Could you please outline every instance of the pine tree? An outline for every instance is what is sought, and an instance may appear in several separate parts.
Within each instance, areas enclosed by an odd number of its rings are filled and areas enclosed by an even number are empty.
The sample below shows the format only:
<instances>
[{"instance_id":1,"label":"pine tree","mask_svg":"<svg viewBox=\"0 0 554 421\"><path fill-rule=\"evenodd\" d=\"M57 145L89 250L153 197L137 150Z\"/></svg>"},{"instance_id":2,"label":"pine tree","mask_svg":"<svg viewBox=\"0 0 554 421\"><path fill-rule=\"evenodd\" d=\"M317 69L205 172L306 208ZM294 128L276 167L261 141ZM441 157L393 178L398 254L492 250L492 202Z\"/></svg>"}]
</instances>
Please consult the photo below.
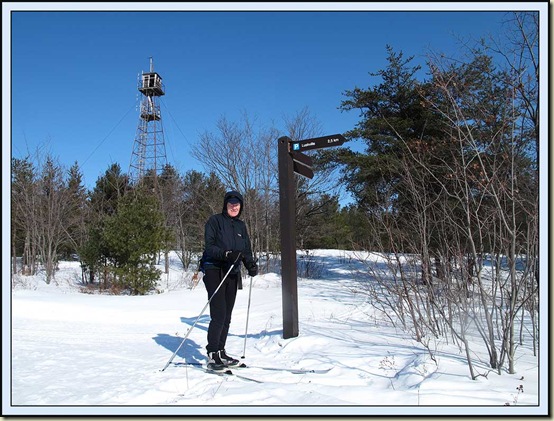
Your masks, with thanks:
<instances>
[{"instance_id":1,"label":"pine tree","mask_svg":"<svg viewBox=\"0 0 554 421\"><path fill-rule=\"evenodd\" d=\"M162 250L169 236L169 230L165 227L164 218L159 208L159 203L155 197L139 189L134 194L130 194L123 197L118 205L116 213L107 219L104 232L106 244L109 250L114 273L120 286L134 294L145 294L153 288L162 273L154 267L157 253Z\"/></svg>"}]
</instances>

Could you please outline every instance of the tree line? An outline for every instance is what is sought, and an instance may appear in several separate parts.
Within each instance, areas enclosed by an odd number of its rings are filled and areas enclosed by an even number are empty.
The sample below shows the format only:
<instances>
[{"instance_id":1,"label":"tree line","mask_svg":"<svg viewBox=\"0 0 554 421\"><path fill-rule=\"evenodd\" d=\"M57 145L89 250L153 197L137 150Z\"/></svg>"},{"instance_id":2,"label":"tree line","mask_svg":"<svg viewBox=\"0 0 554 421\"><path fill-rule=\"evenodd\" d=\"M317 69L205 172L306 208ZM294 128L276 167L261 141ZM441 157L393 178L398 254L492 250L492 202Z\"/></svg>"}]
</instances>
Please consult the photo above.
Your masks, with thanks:
<instances>
[{"instance_id":1,"label":"tree line","mask_svg":"<svg viewBox=\"0 0 554 421\"><path fill-rule=\"evenodd\" d=\"M275 129L256 130L245 114L240 122L231 122L223 117L218 120L216 131L202 134L198 146L193 149L194 158L203 163L208 172L191 170L181 174L169 163L158 171L151 169L139 180L135 181L116 163L110 165L91 190L85 189L78 163L67 169L49 154L22 158L12 158L12 197L11 240L12 274L33 275L43 269L48 284L54 279L59 260L75 258L81 262L83 283L96 285L105 290L143 294L153 289L161 273L154 268L161 255L176 251L184 269L195 268L204 245L204 225L210 215L223 211L223 197L227 190L236 189L244 195L245 205L242 217L248 225L254 253L265 262L279 253L279 217L276 152L277 138ZM298 198L299 244L305 248L351 248L354 242L349 233L357 231L352 219L347 217L353 211L340 208L338 194L332 194L328 172L322 170L313 180L305 181L298 178ZM305 108L286 121L289 135L297 139L317 135L318 123Z\"/></svg>"},{"instance_id":2,"label":"tree line","mask_svg":"<svg viewBox=\"0 0 554 421\"><path fill-rule=\"evenodd\" d=\"M358 87L345 92L339 109L359 112L360 122L343 136L363 141L365 150L357 152L347 146L312 152L316 176L311 180L296 176L297 248L331 248L375 251L383 257L381 265L368 264L365 291L372 304L411 332L416 340L429 345L432 337L450 336L465 353L473 379L477 377L467 333L470 326L477 329L488 352L489 367L498 371L505 365L513 373L516 346L526 335L526 321L531 319L533 344L538 339L539 243L539 107L538 12L509 14L507 35L501 43L489 39L466 49L464 58L433 54L427 57L427 78L420 80L421 66L388 45L387 67L369 74L379 81L365 90ZM192 154L207 170L181 173L168 164L159 174L150 173L133 186L118 164L111 165L90 192L84 188L77 162L67 171L53 159L12 158L12 198L11 241L12 273L34 274L43 268L48 283L54 277L58 259L77 253L83 265L83 281L143 294L151 289L160 275L153 266L160 254L176 249L185 269L196 264L195 258L202 249L204 223L211 214L222 211L222 196L227 189L238 189L245 197L244 219L248 227L257 257L279 254L279 230L276 139L286 133L293 141L323 135L316 120L306 108L284 121L284 129L256 127L246 113L236 123L220 117L214 131L202 133ZM347 189L354 201L341 207L337 186Z\"/></svg>"}]
</instances>

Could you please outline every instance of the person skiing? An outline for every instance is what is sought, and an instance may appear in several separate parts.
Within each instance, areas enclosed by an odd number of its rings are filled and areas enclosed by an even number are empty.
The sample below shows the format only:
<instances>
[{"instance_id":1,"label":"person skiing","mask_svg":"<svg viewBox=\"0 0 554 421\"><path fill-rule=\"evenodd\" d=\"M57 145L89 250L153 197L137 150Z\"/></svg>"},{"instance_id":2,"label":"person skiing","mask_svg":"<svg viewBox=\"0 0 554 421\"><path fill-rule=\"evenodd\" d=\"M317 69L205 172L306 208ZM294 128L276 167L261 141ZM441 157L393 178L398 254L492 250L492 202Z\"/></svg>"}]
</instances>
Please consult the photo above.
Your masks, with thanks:
<instances>
[{"instance_id":1,"label":"person skiing","mask_svg":"<svg viewBox=\"0 0 554 421\"><path fill-rule=\"evenodd\" d=\"M202 265L204 274L203 279L210 301L210 320L207 337L208 343L206 347L208 358L207 369L222 370L226 367L237 365L240 361L226 354L225 347L233 309L238 289L242 289L242 282L240 268L241 261L246 268L249 276L256 276L258 272L257 264L253 257L250 239L244 222L239 218L243 210L244 204L242 195L235 190L225 193L222 212L211 216L205 224L205 246L202 258ZM222 284L223 278L229 273Z\"/></svg>"}]
</instances>

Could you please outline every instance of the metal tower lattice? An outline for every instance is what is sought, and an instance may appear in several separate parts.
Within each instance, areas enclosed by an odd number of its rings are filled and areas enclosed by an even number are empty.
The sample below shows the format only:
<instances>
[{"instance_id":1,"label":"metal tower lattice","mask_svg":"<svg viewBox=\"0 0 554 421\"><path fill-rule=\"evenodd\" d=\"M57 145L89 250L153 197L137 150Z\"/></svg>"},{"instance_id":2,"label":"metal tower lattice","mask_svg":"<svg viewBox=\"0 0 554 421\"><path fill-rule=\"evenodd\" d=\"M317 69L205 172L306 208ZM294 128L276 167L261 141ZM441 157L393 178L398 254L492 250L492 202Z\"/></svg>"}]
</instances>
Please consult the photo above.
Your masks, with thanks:
<instances>
[{"instance_id":1,"label":"metal tower lattice","mask_svg":"<svg viewBox=\"0 0 554 421\"><path fill-rule=\"evenodd\" d=\"M154 185L157 185L157 177L167 163L162 118L160 108L159 97L164 95L165 91L162 79L158 73L154 72L152 58L150 58L150 71L142 74L138 84L138 89L142 96L140 104L139 122L136 133L129 170L129 176L132 182L139 183L146 177L153 177Z\"/></svg>"}]
</instances>

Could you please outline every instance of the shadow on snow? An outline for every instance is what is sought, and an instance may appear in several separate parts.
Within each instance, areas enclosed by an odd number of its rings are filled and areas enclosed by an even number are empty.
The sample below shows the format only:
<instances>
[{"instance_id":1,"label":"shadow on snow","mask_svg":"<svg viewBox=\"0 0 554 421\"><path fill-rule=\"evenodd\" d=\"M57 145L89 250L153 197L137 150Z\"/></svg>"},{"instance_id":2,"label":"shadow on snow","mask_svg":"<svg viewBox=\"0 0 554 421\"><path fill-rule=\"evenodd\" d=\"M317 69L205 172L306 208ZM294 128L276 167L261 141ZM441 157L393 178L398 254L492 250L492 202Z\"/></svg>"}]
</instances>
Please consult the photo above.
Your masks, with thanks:
<instances>
[{"instance_id":1,"label":"shadow on snow","mask_svg":"<svg viewBox=\"0 0 554 421\"><path fill-rule=\"evenodd\" d=\"M189 338L183 343L184 338L176 335L170 335L163 332L152 338L157 344L167 349L173 354L178 349L175 358L179 357L189 363L198 364L206 362L206 353L205 348ZM247 339L260 339L267 336L282 335L282 330L278 329L270 331L264 329L258 333L248 333L246 336ZM207 332L210 319L209 315L204 315L199 319L194 328ZM197 318L191 318L181 317L182 322L192 327ZM234 334L229 331L229 336L245 338L245 334Z\"/></svg>"}]
</instances>

